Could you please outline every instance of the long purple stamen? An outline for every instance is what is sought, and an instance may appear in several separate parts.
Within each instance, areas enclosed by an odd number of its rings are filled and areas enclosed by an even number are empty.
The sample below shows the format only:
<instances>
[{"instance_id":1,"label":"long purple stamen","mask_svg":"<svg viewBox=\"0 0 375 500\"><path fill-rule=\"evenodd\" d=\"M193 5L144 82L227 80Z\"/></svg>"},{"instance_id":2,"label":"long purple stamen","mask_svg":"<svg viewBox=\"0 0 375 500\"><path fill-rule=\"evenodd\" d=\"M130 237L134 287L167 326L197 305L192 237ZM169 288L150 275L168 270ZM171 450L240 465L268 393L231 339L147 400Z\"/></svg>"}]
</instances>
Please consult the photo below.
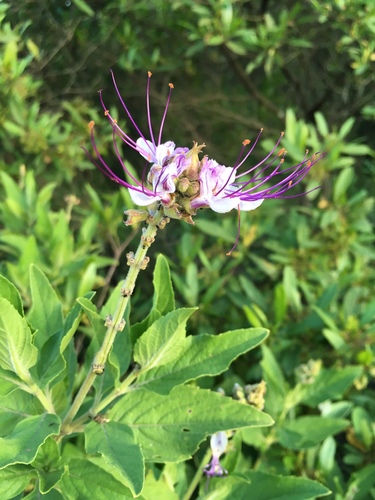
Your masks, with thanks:
<instances>
[{"instance_id":1,"label":"long purple stamen","mask_svg":"<svg viewBox=\"0 0 375 500\"><path fill-rule=\"evenodd\" d=\"M162 133L163 129L167 113L171 97L172 91L174 87L175 86L171 83L169 83L169 91L167 100L161 123L159 132L158 141L158 147L161 143L161 141Z\"/></svg>"},{"instance_id":2,"label":"long purple stamen","mask_svg":"<svg viewBox=\"0 0 375 500\"><path fill-rule=\"evenodd\" d=\"M148 74L147 89L146 94L146 98L147 116L149 129L151 140L155 148L155 142L152 127L151 121L150 102L150 98L149 100L150 94L150 83L152 74L149 70Z\"/></svg>"}]
</instances>

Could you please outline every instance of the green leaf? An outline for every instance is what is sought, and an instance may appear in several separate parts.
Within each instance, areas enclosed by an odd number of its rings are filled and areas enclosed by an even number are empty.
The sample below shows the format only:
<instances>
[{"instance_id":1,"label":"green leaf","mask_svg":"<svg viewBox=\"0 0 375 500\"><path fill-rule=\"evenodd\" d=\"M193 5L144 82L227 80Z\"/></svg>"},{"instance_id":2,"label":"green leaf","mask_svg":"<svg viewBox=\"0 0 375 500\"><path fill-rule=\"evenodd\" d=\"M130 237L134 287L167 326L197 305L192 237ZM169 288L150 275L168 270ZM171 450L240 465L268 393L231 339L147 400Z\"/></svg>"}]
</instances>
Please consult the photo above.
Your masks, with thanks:
<instances>
[{"instance_id":1,"label":"green leaf","mask_svg":"<svg viewBox=\"0 0 375 500\"><path fill-rule=\"evenodd\" d=\"M245 474L228 476L224 481L217 480L214 484L215 489L206 496L204 500L224 500L228 499L243 500L249 500L249 498L259 500L313 500L321 496L329 495L330 491L324 486L315 481L305 478L289 476L283 476L257 471L250 471Z\"/></svg>"},{"instance_id":2,"label":"green leaf","mask_svg":"<svg viewBox=\"0 0 375 500\"><path fill-rule=\"evenodd\" d=\"M0 397L0 436L6 436L11 433L16 424L23 420L27 416L33 416L39 414L43 411L39 402L34 396L18 388L4 397Z\"/></svg>"},{"instance_id":3,"label":"green leaf","mask_svg":"<svg viewBox=\"0 0 375 500\"><path fill-rule=\"evenodd\" d=\"M360 377L363 371L362 367L358 366L348 366L343 368L322 370L317 376L312 384L306 386L301 401L313 408L325 400L340 398L347 389L353 384L354 380Z\"/></svg>"},{"instance_id":4,"label":"green leaf","mask_svg":"<svg viewBox=\"0 0 375 500\"><path fill-rule=\"evenodd\" d=\"M24 314L22 300L18 291L16 287L8 280L4 276L0 275L0 297L4 298L9 301L21 316L25 315Z\"/></svg>"},{"instance_id":5,"label":"green leaf","mask_svg":"<svg viewBox=\"0 0 375 500\"><path fill-rule=\"evenodd\" d=\"M355 175L354 169L351 167L347 167L341 171L336 180L334 187L333 196L335 203L339 202L341 198L343 198L347 191L350 186L352 185Z\"/></svg>"},{"instance_id":6,"label":"green leaf","mask_svg":"<svg viewBox=\"0 0 375 500\"><path fill-rule=\"evenodd\" d=\"M30 464L35 458L39 448L44 441L48 436L58 434L60 429L60 420L57 415L44 413L46 414L27 417L18 423L7 437L0 438L0 468L19 463L24 464Z\"/></svg>"},{"instance_id":7,"label":"green leaf","mask_svg":"<svg viewBox=\"0 0 375 500\"><path fill-rule=\"evenodd\" d=\"M77 7L80 10L87 15L91 17L94 16L95 13L88 3L83 0L73 0L73 2Z\"/></svg>"},{"instance_id":8,"label":"green leaf","mask_svg":"<svg viewBox=\"0 0 375 500\"><path fill-rule=\"evenodd\" d=\"M23 491L28 484L32 478L36 476L36 472L31 466L25 465L13 465L0 470L0 498L3 500L13 499L17 495L23 492Z\"/></svg>"},{"instance_id":9,"label":"green leaf","mask_svg":"<svg viewBox=\"0 0 375 500\"><path fill-rule=\"evenodd\" d=\"M117 469L127 487L129 487L133 494L137 496L141 493L144 482L144 465L143 456L140 447L135 441L132 429L127 425L116 422L109 422L101 424L92 421L85 429L85 435L86 449L87 453L92 454L98 453L102 455L105 462L113 467Z\"/></svg>"},{"instance_id":10,"label":"green leaf","mask_svg":"<svg viewBox=\"0 0 375 500\"><path fill-rule=\"evenodd\" d=\"M178 386L167 397L143 389L131 392L119 401L108 413L108 418L112 421L116 421L129 425L133 430L137 442L141 445L146 460L152 460L157 462L174 461L180 461L190 458L197 449L200 442L208 436L218 431L255 426L268 426L273 424L272 418L249 405L245 405L216 393L191 386Z\"/></svg>"},{"instance_id":11,"label":"green leaf","mask_svg":"<svg viewBox=\"0 0 375 500\"><path fill-rule=\"evenodd\" d=\"M141 374L137 380L137 386L142 386L147 384L147 389L162 394L168 394L173 387L194 379L205 376L214 376L220 374L228 368L232 361L242 354L258 346L268 335L268 330L261 328L250 328L231 331L218 335L206 335L190 336L185 339L182 353L174 360L160 367L156 367L150 370L146 374Z\"/></svg>"},{"instance_id":12,"label":"green leaf","mask_svg":"<svg viewBox=\"0 0 375 500\"><path fill-rule=\"evenodd\" d=\"M25 318L21 316L11 303L4 298L0 298L0 366L5 370L9 370L14 372L23 380L29 380L30 376L28 368L35 365L37 358L37 349L32 343L32 337L29 327Z\"/></svg>"},{"instance_id":13,"label":"green leaf","mask_svg":"<svg viewBox=\"0 0 375 500\"><path fill-rule=\"evenodd\" d=\"M21 385L23 385L22 381L14 372L7 370L3 370L0 366L0 396L7 396Z\"/></svg>"},{"instance_id":14,"label":"green leaf","mask_svg":"<svg viewBox=\"0 0 375 500\"><path fill-rule=\"evenodd\" d=\"M39 486L40 492L44 494L49 492L60 480L65 471L61 464L61 459L58 445L52 437L48 437L39 449L36 457L32 463L33 467L37 470L39 481Z\"/></svg>"},{"instance_id":15,"label":"green leaf","mask_svg":"<svg viewBox=\"0 0 375 500\"><path fill-rule=\"evenodd\" d=\"M32 306L28 315L28 319L33 327L37 331L34 336L34 343L36 347L41 348L47 341L51 337L56 333L62 330L64 322L62 311L62 305L56 293L44 273L37 267L37 266L33 265L30 268L30 282L32 301Z\"/></svg>"},{"instance_id":16,"label":"green leaf","mask_svg":"<svg viewBox=\"0 0 375 500\"><path fill-rule=\"evenodd\" d=\"M182 350L184 345L185 332L187 320L197 308L187 308L173 311L162 317L154 323L148 329L138 340L134 347L134 360L140 364L142 371L146 371L156 366L160 366L169 362L178 357Z\"/></svg>"},{"instance_id":17,"label":"green leaf","mask_svg":"<svg viewBox=\"0 0 375 500\"><path fill-rule=\"evenodd\" d=\"M295 450L300 450L316 446L329 436L336 434L349 426L349 420L331 418L319 416L304 416L295 420L284 423L277 431L277 435L280 442L284 447Z\"/></svg>"},{"instance_id":18,"label":"green leaf","mask_svg":"<svg viewBox=\"0 0 375 500\"><path fill-rule=\"evenodd\" d=\"M95 500L125 500L134 498L131 492L119 481L114 478L110 473L86 459L73 459L69 461L68 470L63 476L59 485L64 494L64 498L68 498L73 500L95 498Z\"/></svg>"},{"instance_id":19,"label":"green leaf","mask_svg":"<svg viewBox=\"0 0 375 500\"><path fill-rule=\"evenodd\" d=\"M153 305L153 309L155 309L163 315L167 313L172 312L175 308L174 292L172 286L170 271L167 259L162 254L158 254L153 277L154 290Z\"/></svg>"},{"instance_id":20,"label":"green leaf","mask_svg":"<svg viewBox=\"0 0 375 500\"><path fill-rule=\"evenodd\" d=\"M262 348L263 358L260 364L263 371L263 377L267 385L266 401L265 405L266 411L270 413L273 416L280 414L283 408L286 395L286 383L282 372L274 356L271 351L267 346L263 345Z\"/></svg>"}]
</instances>

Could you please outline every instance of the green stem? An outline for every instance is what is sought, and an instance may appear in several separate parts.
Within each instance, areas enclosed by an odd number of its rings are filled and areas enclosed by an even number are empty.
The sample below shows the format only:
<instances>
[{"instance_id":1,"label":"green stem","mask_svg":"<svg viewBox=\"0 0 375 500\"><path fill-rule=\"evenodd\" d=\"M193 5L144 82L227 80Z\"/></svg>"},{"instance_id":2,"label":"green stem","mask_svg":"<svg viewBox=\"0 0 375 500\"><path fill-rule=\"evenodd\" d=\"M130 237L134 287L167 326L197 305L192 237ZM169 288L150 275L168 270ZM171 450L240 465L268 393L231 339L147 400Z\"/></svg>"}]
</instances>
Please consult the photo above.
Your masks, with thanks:
<instances>
[{"instance_id":1,"label":"green stem","mask_svg":"<svg viewBox=\"0 0 375 500\"><path fill-rule=\"evenodd\" d=\"M196 472L185 494L182 499L183 500L190 500L202 477L204 472L204 466L210 461L212 454L211 448L209 447L206 452L198 467Z\"/></svg>"},{"instance_id":2,"label":"green stem","mask_svg":"<svg viewBox=\"0 0 375 500\"><path fill-rule=\"evenodd\" d=\"M35 396L36 396L47 412L52 414L56 414L56 412L52 402L40 388L30 379L30 383L27 383L28 387L28 392L29 392Z\"/></svg>"},{"instance_id":3,"label":"green stem","mask_svg":"<svg viewBox=\"0 0 375 500\"><path fill-rule=\"evenodd\" d=\"M71 432L71 424L93 384L97 376L104 374L105 365L115 339L117 332L123 330L125 323L123 317L127 306L134 289L136 280L140 271L146 269L149 259L146 255L149 248L154 241L158 227L163 222L164 217L162 212L156 212L154 216L151 216L147 219L148 225L144 231L139 245L135 255L131 252L127 254L128 261L127 262L130 268L121 290L121 294L113 317L108 317L105 324L108 328L102 346L96 354L93 361L92 369L88 374L76 396L69 411L65 417L62 427L62 434L67 434Z\"/></svg>"}]
</instances>

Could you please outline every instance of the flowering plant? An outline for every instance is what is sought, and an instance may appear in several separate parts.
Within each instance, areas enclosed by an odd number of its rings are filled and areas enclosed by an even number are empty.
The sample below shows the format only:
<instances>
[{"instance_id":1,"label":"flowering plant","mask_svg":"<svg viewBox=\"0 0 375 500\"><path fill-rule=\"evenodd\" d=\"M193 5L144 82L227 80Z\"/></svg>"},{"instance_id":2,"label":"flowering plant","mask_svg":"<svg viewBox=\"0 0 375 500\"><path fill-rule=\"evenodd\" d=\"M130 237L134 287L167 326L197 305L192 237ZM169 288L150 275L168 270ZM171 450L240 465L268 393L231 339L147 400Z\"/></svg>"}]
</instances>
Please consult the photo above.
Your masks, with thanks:
<instances>
[{"instance_id":1,"label":"flowering plant","mask_svg":"<svg viewBox=\"0 0 375 500\"><path fill-rule=\"evenodd\" d=\"M10 499L26 490L35 498L41 494L70 499L90 498L93 485L108 498L143 498L152 500L153 467L149 463L177 463L191 458L205 439L211 435L212 460L207 466L209 450L200 463L195 475L183 493L184 500L191 499L205 474L211 478L231 474L218 461L228 446L226 431L271 426L274 420L262 410L264 385L250 386L248 397L237 400L200 387L197 381L203 377L213 377L226 371L233 360L262 343L269 336L266 328L244 328L215 335L202 334L186 336L186 323L196 308L176 308L167 260L159 255L154 272L154 295L151 310L143 322L132 324L130 318L130 302L138 275L147 267L149 260L147 253L158 231L164 228L171 218L180 219L192 224L198 208L209 207L220 214L232 209L253 210L267 198L283 197L290 188L301 181L320 156L307 157L295 167L282 169L286 150L277 151L280 139L270 153L258 164L240 173L240 169L248 159L260 137L246 153L249 141L245 141L238 159L233 167L226 167L205 156L199 156L204 146L194 143L192 148L178 147L171 141L162 142L162 133L173 85L170 91L156 141L152 128L149 99L150 73L147 89L147 111L150 139L146 139L132 118L115 84L118 96L139 137L135 141L119 127L100 98L107 117L112 125L115 151L125 174L125 180L115 174L99 153L90 124L93 147L98 159L91 159L111 179L128 188L134 202L147 210L127 210L127 224L145 222L137 252L127 254L128 274L99 311L92 301L93 292L77 298L73 308L66 314L61 301L42 270L35 266L30 268L30 291L32 306L26 316L18 289L4 277L0 277L0 345L0 375L3 381L1 389L6 399L7 416L0 456L0 478L5 487L1 498ZM137 151L148 162L139 180L133 176L120 156L119 139ZM82 322L91 324L90 341L83 361L78 358L73 337ZM326 493L326 489L308 479L282 483L286 494L293 491L296 485L317 495ZM270 475L251 470L252 474L243 480L247 490L261 480L269 481Z\"/></svg>"}]
</instances>

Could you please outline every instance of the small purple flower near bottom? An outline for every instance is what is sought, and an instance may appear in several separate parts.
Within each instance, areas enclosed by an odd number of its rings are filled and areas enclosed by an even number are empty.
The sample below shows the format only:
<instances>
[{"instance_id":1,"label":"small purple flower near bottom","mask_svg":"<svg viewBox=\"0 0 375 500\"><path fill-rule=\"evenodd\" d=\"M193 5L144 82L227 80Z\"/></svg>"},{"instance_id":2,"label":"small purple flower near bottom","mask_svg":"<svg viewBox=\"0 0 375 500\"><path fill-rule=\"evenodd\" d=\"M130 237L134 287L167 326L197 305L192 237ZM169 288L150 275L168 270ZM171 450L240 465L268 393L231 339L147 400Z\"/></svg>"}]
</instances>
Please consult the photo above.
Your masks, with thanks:
<instances>
[{"instance_id":1,"label":"small purple flower near bottom","mask_svg":"<svg viewBox=\"0 0 375 500\"><path fill-rule=\"evenodd\" d=\"M204 467L204 472L208 478L216 476L222 476L228 474L228 471L221 466L220 461L220 457L226 450L228 443L228 439L225 431L221 431L216 433L211 436L210 445L212 452L212 457L211 462Z\"/></svg>"}]
</instances>

